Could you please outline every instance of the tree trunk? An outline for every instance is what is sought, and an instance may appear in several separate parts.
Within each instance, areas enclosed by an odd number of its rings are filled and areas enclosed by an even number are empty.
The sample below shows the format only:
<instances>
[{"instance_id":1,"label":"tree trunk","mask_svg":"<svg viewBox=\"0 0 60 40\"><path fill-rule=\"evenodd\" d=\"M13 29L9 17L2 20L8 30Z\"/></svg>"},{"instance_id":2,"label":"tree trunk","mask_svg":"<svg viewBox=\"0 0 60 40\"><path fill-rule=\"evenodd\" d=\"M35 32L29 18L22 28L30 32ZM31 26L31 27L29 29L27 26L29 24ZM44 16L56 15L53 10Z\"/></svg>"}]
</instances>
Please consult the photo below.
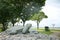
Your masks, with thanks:
<instances>
[{"instance_id":1,"label":"tree trunk","mask_svg":"<svg viewBox=\"0 0 60 40\"><path fill-rule=\"evenodd\" d=\"M5 31L8 27L7 28L8 24L7 22L4 22L2 23L3 25L2 31Z\"/></svg>"},{"instance_id":2,"label":"tree trunk","mask_svg":"<svg viewBox=\"0 0 60 40\"><path fill-rule=\"evenodd\" d=\"M14 28L14 24L16 23L16 20L14 20L14 17L11 22L12 22Z\"/></svg>"},{"instance_id":3,"label":"tree trunk","mask_svg":"<svg viewBox=\"0 0 60 40\"><path fill-rule=\"evenodd\" d=\"M39 21L37 21L37 29L39 29Z\"/></svg>"},{"instance_id":4,"label":"tree trunk","mask_svg":"<svg viewBox=\"0 0 60 40\"><path fill-rule=\"evenodd\" d=\"M25 23L24 21L23 24L23 28L25 24Z\"/></svg>"},{"instance_id":5,"label":"tree trunk","mask_svg":"<svg viewBox=\"0 0 60 40\"><path fill-rule=\"evenodd\" d=\"M11 23L13 24L13 28L15 23Z\"/></svg>"}]
</instances>

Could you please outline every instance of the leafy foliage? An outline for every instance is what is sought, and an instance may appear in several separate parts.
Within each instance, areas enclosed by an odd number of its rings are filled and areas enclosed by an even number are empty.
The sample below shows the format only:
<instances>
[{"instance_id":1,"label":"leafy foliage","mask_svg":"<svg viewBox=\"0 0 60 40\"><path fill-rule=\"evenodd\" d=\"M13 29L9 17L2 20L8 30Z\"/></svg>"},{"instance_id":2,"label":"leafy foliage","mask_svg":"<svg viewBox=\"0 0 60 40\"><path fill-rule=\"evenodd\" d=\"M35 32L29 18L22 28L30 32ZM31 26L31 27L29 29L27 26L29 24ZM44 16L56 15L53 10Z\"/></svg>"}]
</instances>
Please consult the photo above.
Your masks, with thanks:
<instances>
[{"instance_id":1,"label":"leafy foliage","mask_svg":"<svg viewBox=\"0 0 60 40\"><path fill-rule=\"evenodd\" d=\"M44 18L48 18L47 15L44 14L44 12L37 12L39 13L36 13L32 16L31 20L38 20L39 22Z\"/></svg>"},{"instance_id":2,"label":"leafy foliage","mask_svg":"<svg viewBox=\"0 0 60 40\"><path fill-rule=\"evenodd\" d=\"M37 28L39 28L39 22L44 18L48 18L47 15L43 14L45 13L41 11L42 12L35 13L31 18L31 20L37 20Z\"/></svg>"},{"instance_id":3,"label":"leafy foliage","mask_svg":"<svg viewBox=\"0 0 60 40\"><path fill-rule=\"evenodd\" d=\"M31 9L31 6L34 6L35 8L38 8L40 10L41 8L40 7L44 6L45 3L45 0L0 0L0 23L2 23L5 26L5 24L8 24L6 22L9 22L10 21L13 22L15 18L15 19L17 18L20 17L23 21L29 20L28 19L31 15L34 12L32 11L32 13L31 13L30 9L33 10ZM4 30L6 29L3 26ZM35 11L38 11L38 10L35 10L34 13ZM26 8L26 5L27 5L27 8ZM28 13L27 10L29 10ZM20 14L23 13L23 15ZM12 19L13 21L11 21ZM36 4L36 5L35 5ZM37 6L37 7L36 7ZM30 11L30 12L29 12ZM27 13L26 12L27 12ZM30 13L31 13L31 14ZM22 17L23 16L23 17ZM28 17L27 17L28 16Z\"/></svg>"},{"instance_id":4,"label":"leafy foliage","mask_svg":"<svg viewBox=\"0 0 60 40\"><path fill-rule=\"evenodd\" d=\"M23 23L25 23L26 20L30 20L30 18L34 13L37 13L39 10L43 9L41 7L44 6L45 3L45 0L41 0L39 1L39 0L29 0L27 1L27 0L23 0L26 1L23 6L24 8L22 9L22 13L20 14L20 16L23 22ZM24 25L24 24L23 25Z\"/></svg>"},{"instance_id":5,"label":"leafy foliage","mask_svg":"<svg viewBox=\"0 0 60 40\"><path fill-rule=\"evenodd\" d=\"M45 31L50 31L50 30L48 26L45 26Z\"/></svg>"}]
</instances>

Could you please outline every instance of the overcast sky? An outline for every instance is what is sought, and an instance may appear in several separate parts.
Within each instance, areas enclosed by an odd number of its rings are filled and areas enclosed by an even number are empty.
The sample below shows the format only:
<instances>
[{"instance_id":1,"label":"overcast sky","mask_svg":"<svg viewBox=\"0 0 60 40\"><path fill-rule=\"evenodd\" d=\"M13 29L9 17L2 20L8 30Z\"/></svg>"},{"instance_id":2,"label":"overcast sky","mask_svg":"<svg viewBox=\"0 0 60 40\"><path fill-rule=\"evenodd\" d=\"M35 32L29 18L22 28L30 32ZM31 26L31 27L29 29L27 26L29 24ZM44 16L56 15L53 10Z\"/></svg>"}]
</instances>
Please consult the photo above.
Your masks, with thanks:
<instances>
[{"instance_id":1,"label":"overcast sky","mask_svg":"<svg viewBox=\"0 0 60 40\"><path fill-rule=\"evenodd\" d=\"M48 17L47 19L43 19L40 24L40 26L44 26L43 25L46 26L44 25L51 26L53 25L51 24L55 24L55 27L60 27L60 0L47 0L43 10ZM42 24L42 23L43 23L44 24Z\"/></svg>"}]
</instances>

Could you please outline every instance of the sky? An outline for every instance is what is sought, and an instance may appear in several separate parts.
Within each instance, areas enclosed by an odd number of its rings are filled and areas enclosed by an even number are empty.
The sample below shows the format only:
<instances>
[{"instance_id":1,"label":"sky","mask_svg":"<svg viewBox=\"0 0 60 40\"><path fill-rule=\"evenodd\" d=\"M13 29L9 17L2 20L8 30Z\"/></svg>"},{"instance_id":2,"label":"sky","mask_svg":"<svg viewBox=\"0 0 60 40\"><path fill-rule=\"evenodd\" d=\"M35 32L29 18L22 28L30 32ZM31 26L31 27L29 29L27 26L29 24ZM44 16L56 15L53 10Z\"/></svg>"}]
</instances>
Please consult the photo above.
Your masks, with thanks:
<instances>
[{"instance_id":1,"label":"sky","mask_svg":"<svg viewBox=\"0 0 60 40\"><path fill-rule=\"evenodd\" d=\"M47 19L43 19L40 24L40 26L44 26L42 25L46 26L44 25L52 27L54 23L55 25L55 27L60 27L60 0L46 0L45 6L44 6L43 10L48 17Z\"/></svg>"},{"instance_id":2,"label":"sky","mask_svg":"<svg viewBox=\"0 0 60 40\"><path fill-rule=\"evenodd\" d=\"M53 27L53 23L55 27L60 27L60 0L46 0L45 6L44 6L42 10L48 17L47 19L43 19L39 24L40 27L49 26L49 27ZM31 21L26 21L26 25L28 23L32 23L32 26L36 27L36 21L33 21L29 20Z\"/></svg>"}]
</instances>

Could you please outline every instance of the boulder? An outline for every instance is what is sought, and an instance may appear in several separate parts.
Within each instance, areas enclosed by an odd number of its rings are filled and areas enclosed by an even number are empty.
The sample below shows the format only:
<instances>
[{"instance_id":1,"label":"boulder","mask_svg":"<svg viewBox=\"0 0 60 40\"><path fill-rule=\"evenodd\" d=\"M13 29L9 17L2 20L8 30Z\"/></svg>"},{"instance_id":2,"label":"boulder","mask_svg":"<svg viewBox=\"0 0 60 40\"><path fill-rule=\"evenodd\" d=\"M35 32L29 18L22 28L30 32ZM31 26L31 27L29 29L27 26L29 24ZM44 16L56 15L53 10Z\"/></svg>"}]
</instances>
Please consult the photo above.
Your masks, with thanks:
<instances>
[{"instance_id":1,"label":"boulder","mask_svg":"<svg viewBox=\"0 0 60 40\"><path fill-rule=\"evenodd\" d=\"M24 33L25 34L29 32L29 30L32 26L32 24L28 24L23 28L22 33Z\"/></svg>"},{"instance_id":2,"label":"boulder","mask_svg":"<svg viewBox=\"0 0 60 40\"><path fill-rule=\"evenodd\" d=\"M20 34L23 28L23 26L14 26L16 27L12 27L6 30L5 32L8 34L17 34L19 32Z\"/></svg>"},{"instance_id":3,"label":"boulder","mask_svg":"<svg viewBox=\"0 0 60 40\"><path fill-rule=\"evenodd\" d=\"M33 24L26 24L26 26L22 27L24 26L15 26L10 28L5 31L5 33L12 35L22 33L28 33L30 28L32 25Z\"/></svg>"},{"instance_id":4,"label":"boulder","mask_svg":"<svg viewBox=\"0 0 60 40\"><path fill-rule=\"evenodd\" d=\"M32 34L38 34L39 32L35 30L29 32Z\"/></svg>"}]
</instances>

